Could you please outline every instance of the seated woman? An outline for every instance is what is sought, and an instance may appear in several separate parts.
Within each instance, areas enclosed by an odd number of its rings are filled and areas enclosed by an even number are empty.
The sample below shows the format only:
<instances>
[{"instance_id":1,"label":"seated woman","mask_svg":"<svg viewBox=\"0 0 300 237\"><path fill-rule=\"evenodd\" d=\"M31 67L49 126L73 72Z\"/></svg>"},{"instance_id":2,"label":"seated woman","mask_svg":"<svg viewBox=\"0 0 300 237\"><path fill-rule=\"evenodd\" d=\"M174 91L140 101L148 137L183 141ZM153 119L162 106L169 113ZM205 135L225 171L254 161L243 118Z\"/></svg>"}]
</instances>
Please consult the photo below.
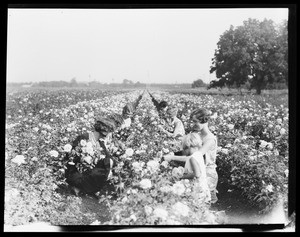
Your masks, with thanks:
<instances>
[{"instance_id":1,"label":"seated woman","mask_svg":"<svg viewBox=\"0 0 300 237\"><path fill-rule=\"evenodd\" d=\"M94 131L79 135L74 141L72 145L72 150L66 154L65 158L66 164L66 168L65 173L66 181L73 189L77 196L80 191L89 194L94 194L102 189L106 183L110 174L113 163L113 159L105 147L111 137L111 133L115 130L116 126L114 122L104 118L99 118L94 125Z\"/></svg>"},{"instance_id":2,"label":"seated woman","mask_svg":"<svg viewBox=\"0 0 300 237\"><path fill-rule=\"evenodd\" d=\"M167 136L175 138L176 137L184 136L185 135L185 131L184 126L181 120L177 118L178 109L174 107L168 107L167 111L166 112L166 118L167 122L165 126L167 128L165 128L161 125L159 125L159 130L166 134L167 134Z\"/></svg>"}]
</instances>

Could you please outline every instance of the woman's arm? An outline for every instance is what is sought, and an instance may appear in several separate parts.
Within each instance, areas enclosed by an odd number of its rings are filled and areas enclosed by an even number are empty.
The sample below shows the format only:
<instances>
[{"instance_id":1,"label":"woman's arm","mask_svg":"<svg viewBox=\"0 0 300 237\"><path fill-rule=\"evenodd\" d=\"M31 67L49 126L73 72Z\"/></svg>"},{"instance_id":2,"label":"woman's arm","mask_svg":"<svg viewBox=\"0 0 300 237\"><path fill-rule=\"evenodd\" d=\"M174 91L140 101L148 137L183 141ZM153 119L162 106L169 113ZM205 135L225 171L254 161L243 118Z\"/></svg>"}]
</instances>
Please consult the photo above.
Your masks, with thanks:
<instances>
[{"instance_id":1,"label":"woman's arm","mask_svg":"<svg viewBox=\"0 0 300 237\"><path fill-rule=\"evenodd\" d=\"M166 155L168 156L164 156L164 160L169 161L173 160L176 161L180 161L185 162L191 157L187 156L182 156L170 155Z\"/></svg>"},{"instance_id":2,"label":"woman's arm","mask_svg":"<svg viewBox=\"0 0 300 237\"><path fill-rule=\"evenodd\" d=\"M179 121L175 124L175 128L174 131L172 135L172 137L176 137L176 136L180 135L184 136L185 134L185 130L182 122L178 120Z\"/></svg>"}]
</instances>

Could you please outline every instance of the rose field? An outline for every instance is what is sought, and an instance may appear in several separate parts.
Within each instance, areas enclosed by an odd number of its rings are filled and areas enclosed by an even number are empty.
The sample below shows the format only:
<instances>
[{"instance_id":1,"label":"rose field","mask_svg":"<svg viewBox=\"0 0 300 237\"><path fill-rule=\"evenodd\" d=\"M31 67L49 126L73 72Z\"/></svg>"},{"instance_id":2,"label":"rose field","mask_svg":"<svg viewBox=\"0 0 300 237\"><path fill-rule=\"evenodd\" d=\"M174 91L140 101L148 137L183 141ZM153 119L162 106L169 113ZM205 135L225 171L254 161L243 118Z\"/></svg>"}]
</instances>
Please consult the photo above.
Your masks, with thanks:
<instances>
[{"instance_id":1,"label":"rose field","mask_svg":"<svg viewBox=\"0 0 300 237\"><path fill-rule=\"evenodd\" d=\"M214 207L205 201L205 195L201 188L193 185L194 180L180 179L184 167L163 160L163 155L180 150L180 141L166 136L160 132L157 126L159 121L158 113L147 90L46 89L27 89L20 91L7 91L5 139L5 197L4 224L8 226L22 225L37 222L47 222L53 225L199 225L231 223L224 206ZM287 212L288 202L289 149L289 127L288 95L234 95L230 96L184 93L176 91L148 90L158 101L165 100L170 104L176 105L178 109L178 117L184 124L187 134L190 130L189 123L190 112L195 108L204 107L211 111L210 129L218 138L217 169L219 177L217 189L238 193L244 201L244 205L256 210L258 214L263 215L271 212L279 203L283 203L283 208ZM142 96L134 114L131 126L125 132L113 135L114 139L123 144L119 146L110 145L109 150L118 162L114 166L110 183L96 198L81 194L77 197L69 188L64 177L64 157L68 147L78 134L91 130L97 116L104 116L114 113L121 114L123 106L128 102L134 102L141 94ZM220 190L217 197L222 201L222 194Z\"/></svg>"}]
</instances>

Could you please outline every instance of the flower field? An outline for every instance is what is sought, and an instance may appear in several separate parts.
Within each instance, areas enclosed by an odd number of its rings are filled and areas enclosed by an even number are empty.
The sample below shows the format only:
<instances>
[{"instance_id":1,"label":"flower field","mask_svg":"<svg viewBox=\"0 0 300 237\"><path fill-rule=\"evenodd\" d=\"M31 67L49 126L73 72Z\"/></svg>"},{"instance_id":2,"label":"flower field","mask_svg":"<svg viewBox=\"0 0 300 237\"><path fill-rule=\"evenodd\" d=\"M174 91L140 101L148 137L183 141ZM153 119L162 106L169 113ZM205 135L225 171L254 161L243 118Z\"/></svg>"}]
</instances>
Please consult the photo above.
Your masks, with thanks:
<instances>
[{"instance_id":1,"label":"flower field","mask_svg":"<svg viewBox=\"0 0 300 237\"><path fill-rule=\"evenodd\" d=\"M157 126L159 119L157 111L147 91L114 91L84 90L64 90L26 91L7 94L5 153L5 207L4 220L6 225L19 225L37 221L45 221L55 225L178 225L219 224L226 223L226 216L222 210L213 211L207 202L202 188L194 185L192 181L178 179L183 171L183 167L176 167L162 159L162 155L180 150L180 141L166 136L160 133ZM219 185L226 185L232 189L240 189L251 205L259 207L262 212L268 212L281 199L287 206L288 174L288 113L287 96L268 97L246 96L227 96L196 95L158 91L150 92L158 101L165 100L179 108L179 117L183 122L187 133L190 129L188 119L192 110L197 107L205 107L212 112L209 126L218 138L217 170L219 175ZM95 117L115 113L121 114L124 105L135 100L141 93L143 96L136 110L131 127L123 133L115 134L115 139L122 143L122 146L110 146L110 151L118 161L112 172L111 182L112 186L123 185L122 192L104 192L99 194L99 201L94 212L83 212L84 198L67 192L65 187L63 158L68 150L69 146L79 133L91 130Z\"/></svg>"}]
</instances>

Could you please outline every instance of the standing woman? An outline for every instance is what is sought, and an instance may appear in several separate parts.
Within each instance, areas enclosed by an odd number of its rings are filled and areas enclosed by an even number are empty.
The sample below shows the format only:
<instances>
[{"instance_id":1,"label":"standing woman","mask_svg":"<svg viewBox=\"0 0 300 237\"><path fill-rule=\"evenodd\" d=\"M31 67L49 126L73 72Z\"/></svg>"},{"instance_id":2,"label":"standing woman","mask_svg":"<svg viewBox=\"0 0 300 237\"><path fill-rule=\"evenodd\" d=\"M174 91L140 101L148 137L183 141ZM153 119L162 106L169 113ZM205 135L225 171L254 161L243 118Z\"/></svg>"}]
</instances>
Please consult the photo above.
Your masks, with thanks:
<instances>
[{"instance_id":1,"label":"standing woman","mask_svg":"<svg viewBox=\"0 0 300 237\"><path fill-rule=\"evenodd\" d=\"M211 202L213 203L217 202L218 199L216 195L217 191L216 189L218 180L218 175L216 171L216 163L217 141L217 137L209 130L208 126L208 122L210 117L210 112L206 109L200 108L192 111L190 118L193 124L193 132L197 132L199 134L202 141L202 146L199 150L204 156L204 160L206 167L206 172L208 184L209 188L211 192ZM178 161L183 161L183 159L187 157L184 156L177 155L173 156L165 156L165 160L169 161L173 160ZM175 154L179 154L179 152ZM183 154L185 153L180 152Z\"/></svg>"},{"instance_id":2,"label":"standing woman","mask_svg":"<svg viewBox=\"0 0 300 237\"><path fill-rule=\"evenodd\" d=\"M112 132L114 131L116 127L114 122L105 118L100 118L95 122L93 131L79 135L74 141L72 145L72 150L66 154L65 158L66 164L66 168L65 173L66 181L73 189L77 196L80 191L89 194L94 194L102 189L107 182L109 176L113 165L113 160L106 147L110 141Z\"/></svg>"}]
</instances>

